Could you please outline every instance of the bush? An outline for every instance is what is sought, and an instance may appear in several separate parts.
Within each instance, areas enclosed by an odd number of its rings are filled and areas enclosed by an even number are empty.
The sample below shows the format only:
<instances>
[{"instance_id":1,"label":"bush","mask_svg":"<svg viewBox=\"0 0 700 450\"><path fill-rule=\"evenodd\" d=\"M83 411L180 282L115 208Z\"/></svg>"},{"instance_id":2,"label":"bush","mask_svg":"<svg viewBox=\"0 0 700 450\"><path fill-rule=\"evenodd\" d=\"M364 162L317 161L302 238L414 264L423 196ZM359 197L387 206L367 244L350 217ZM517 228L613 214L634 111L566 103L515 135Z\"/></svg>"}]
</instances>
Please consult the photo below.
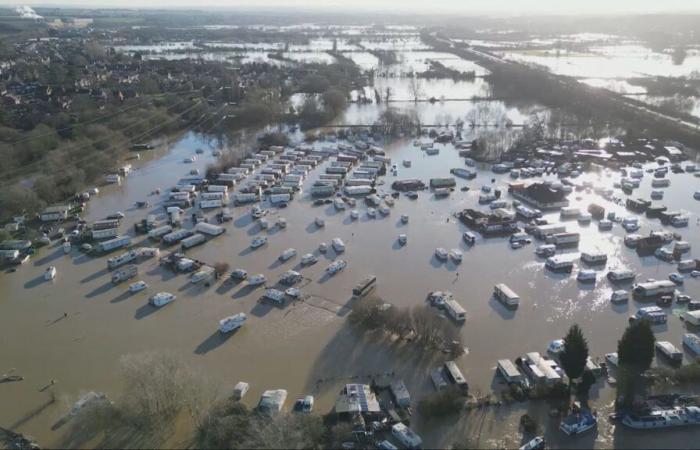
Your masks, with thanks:
<instances>
[{"instance_id":1,"label":"bush","mask_svg":"<svg viewBox=\"0 0 700 450\"><path fill-rule=\"evenodd\" d=\"M378 297L367 297L357 300L353 305L349 319L351 323L359 327L371 330L377 329L384 326L389 314L380 308L383 303Z\"/></svg>"},{"instance_id":2,"label":"bush","mask_svg":"<svg viewBox=\"0 0 700 450\"><path fill-rule=\"evenodd\" d=\"M40 199L34 191L20 186L11 186L0 192L0 221L4 221L9 220L12 216L19 215L26 213L30 214L38 212L45 206L45 202Z\"/></svg>"},{"instance_id":3,"label":"bush","mask_svg":"<svg viewBox=\"0 0 700 450\"><path fill-rule=\"evenodd\" d=\"M465 404L465 398L456 386L449 386L431 397L420 401L418 407L421 413L427 417L442 417L458 413L461 411Z\"/></svg>"},{"instance_id":4,"label":"bush","mask_svg":"<svg viewBox=\"0 0 700 450\"><path fill-rule=\"evenodd\" d=\"M535 433L539 427L538 421L526 413L521 416L520 421L520 425L526 433Z\"/></svg>"},{"instance_id":5,"label":"bush","mask_svg":"<svg viewBox=\"0 0 700 450\"><path fill-rule=\"evenodd\" d=\"M217 277L223 275L228 271L230 267L229 263L223 262L217 262L214 266L214 267Z\"/></svg>"},{"instance_id":6,"label":"bush","mask_svg":"<svg viewBox=\"0 0 700 450\"><path fill-rule=\"evenodd\" d=\"M216 179L219 175L229 168L238 165L243 158L240 152L236 151L229 151L223 153L217 160L217 161L206 166L205 175L207 179L212 180Z\"/></svg>"},{"instance_id":7,"label":"bush","mask_svg":"<svg viewBox=\"0 0 700 450\"><path fill-rule=\"evenodd\" d=\"M568 389L568 386L562 383L557 383L553 385L538 385L533 388L530 392L529 397L531 399L562 399L567 398L571 395Z\"/></svg>"},{"instance_id":8,"label":"bush","mask_svg":"<svg viewBox=\"0 0 700 450\"><path fill-rule=\"evenodd\" d=\"M527 393L521 384L510 384L508 392L511 398L517 401L525 401L527 398Z\"/></svg>"},{"instance_id":9,"label":"bush","mask_svg":"<svg viewBox=\"0 0 700 450\"><path fill-rule=\"evenodd\" d=\"M59 448L76 448L91 447L114 448L160 448L174 425L188 413L194 417L208 400L207 395L214 395L208 384L177 357L169 353L149 352L122 357L121 383L124 387L122 394L113 402L106 399L99 401L91 401L74 416L66 415L61 424L69 420ZM98 437L103 441L95 441Z\"/></svg>"},{"instance_id":10,"label":"bush","mask_svg":"<svg viewBox=\"0 0 700 450\"><path fill-rule=\"evenodd\" d=\"M678 383L688 383L700 381L700 363L696 362L695 363L681 366L676 368L664 367L657 367L652 369L652 374L658 378L666 378Z\"/></svg>"},{"instance_id":11,"label":"bush","mask_svg":"<svg viewBox=\"0 0 700 450\"><path fill-rule=\"evenodd\" d=\"M374 129L388 136L397 136L403 134L410 134L418 130L420 123L418 118L415 112L409 113L400 112L394 109L388 109L383 112L377 121L373 125Z\"/></svg>"},{"instance_id":12,"label":"bush","mask_svg":"<svg viewBox=\"0 0 700 450\"><path fill-rule=\"evenodd\" d=\"M289 145L289 137L285 133L279 132L269 132L262 136L259 140L260 144L265 147L274 146L285 146Z\"/></svg>"},{"instance_id":13,"label":"bush","mask_svg":"<svg viewBox=\"0 0 700 450\"><path fill-rule=\"evenodd\" d=\"M127 355L121 359L123 377L125 386L120 403L120 409L125 420L137 426L155 427L172 419L185 409L194 410L205 392L202 379L198 378L180 358L168 353L150 353Z\"/></svg>"},{"instance_id":14,"label":"bush","mask_svg":"<svg viewBox=\"0 0 700 450\"><path fill-rule=\"evenodd\" d=\"M368 297L354 302L349 319L352 324L366 330L375 330L379 329L403 339L410 336L418 343L426 347L444 350L457 356L463 352L460 330L448 321L440 318L426 306L417 306L412 309L406 308L399 308L387 304L377 297Z\"/></svg>"},{"instance_id":15,"label":"bush","mask_svg":"<svg viewBox=\"0 0 700 450\"><path fill-rule=\"evenodd\" d=\"M200 419L197 431L197 443L199 448L230 448L234 449L259 448L279 449L292 448L321 448L324 440L328 439L328 432L323 423L321 417L315 415L279 414L270 415L249 410L243 405L228 398L216 404Z\"/></svg>"},{"instance_id":16,"label":"bush","mask_svg":"<svg viewBox=\"0 0 700 450\"><path fill-rule=\"evenodd\" d=\"M329 116L334 117L343 112L347 105L347 99L345 94L337 89L331 88L324 92L322 97L324 108Z\"/></svg>"}]
</instances>

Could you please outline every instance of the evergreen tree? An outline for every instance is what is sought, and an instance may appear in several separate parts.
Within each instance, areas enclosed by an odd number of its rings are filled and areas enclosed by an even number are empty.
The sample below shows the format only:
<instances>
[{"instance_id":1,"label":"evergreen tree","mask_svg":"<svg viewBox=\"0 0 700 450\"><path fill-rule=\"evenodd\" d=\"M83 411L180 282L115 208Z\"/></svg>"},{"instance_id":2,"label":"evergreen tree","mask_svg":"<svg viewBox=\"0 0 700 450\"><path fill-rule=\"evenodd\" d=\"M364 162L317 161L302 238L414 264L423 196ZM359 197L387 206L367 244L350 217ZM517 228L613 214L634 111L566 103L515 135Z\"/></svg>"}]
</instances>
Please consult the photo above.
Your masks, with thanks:
<instances>
[{"instance_id":1,"label":"evergreen tree","mask_svg":"<svg viewBox=\"0 0 700 450\"><path fill-rule=\"evenodd\" d=\"M619 365L637 374L641 374L649 368L653 360L654 356L655 337L651 328L651 323L647 320L638 320L631 324L625 331L621 339L618 343L618 351Z\"/></svg>"},{"instance_id":2,"label":"evergreen tree","mask_svg":"<svg viewBox=\"0 0 700 450\"><path fill-rule=\"evenodd\" d=\"M589 353L587 342L580 328L577 324L572 324L564 339L564 346L562 351L559 356L560 363L570 381L582 376L584 372Z\"/></svg>"}]
</instances>

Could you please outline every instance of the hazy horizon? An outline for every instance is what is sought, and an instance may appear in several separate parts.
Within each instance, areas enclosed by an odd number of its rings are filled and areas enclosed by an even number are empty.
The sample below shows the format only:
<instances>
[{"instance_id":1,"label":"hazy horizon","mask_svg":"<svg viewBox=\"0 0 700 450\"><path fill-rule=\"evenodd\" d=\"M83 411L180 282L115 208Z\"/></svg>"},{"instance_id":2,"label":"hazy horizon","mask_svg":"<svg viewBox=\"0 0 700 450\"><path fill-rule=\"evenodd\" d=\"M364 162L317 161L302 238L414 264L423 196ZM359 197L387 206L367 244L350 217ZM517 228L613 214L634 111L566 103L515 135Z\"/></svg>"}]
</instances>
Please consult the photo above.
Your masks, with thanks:
<instances>
[{"instance_id":1,"label":"hazy horizon","mask_svg":"<svg viewBox=\"0 0 700 450\"><path fill-rule=\"evenodd\" d=\"M0 0L0 6L13 7L28 5L34 7L62 7L150 9L256 9L261 10L278 8L325 12L364 11L395 12L414 13L447 14L453 13L464 14L487 14L492 13L521 15L538 14L577 14L600 15L700 12L700 0L667 0L663 2L648 0L617 0L613 2L602 0L572 0L565 3L555 0L492 0L486 3L473 0L435 0L428 2L417 0L356 0L351 4L341 1L308 0L301 2L294 0L272 0L268 1L242 0L153 0L147 3L136 0L89 0L28 0L19 2Z\"/></svg>"}]
</instances>

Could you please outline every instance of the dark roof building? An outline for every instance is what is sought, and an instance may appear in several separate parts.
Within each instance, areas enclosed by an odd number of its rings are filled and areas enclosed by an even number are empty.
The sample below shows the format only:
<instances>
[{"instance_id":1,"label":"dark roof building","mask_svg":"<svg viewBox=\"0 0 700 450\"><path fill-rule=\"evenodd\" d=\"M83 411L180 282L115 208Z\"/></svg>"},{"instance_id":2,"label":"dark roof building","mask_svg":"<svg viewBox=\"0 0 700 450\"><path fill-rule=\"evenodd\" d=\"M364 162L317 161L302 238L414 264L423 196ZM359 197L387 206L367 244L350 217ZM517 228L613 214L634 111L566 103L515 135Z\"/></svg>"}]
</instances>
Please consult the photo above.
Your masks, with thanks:
<instances>
[{"instance_id":1,"label":"dark roof building","mask_svg":"<svg viewBox=\"0 0 700 450\"><path fill-rule=\"evenodd\" d=\"M564 191L562 187L558 187L548 182L536 182L526 186L523 184L510 184L509 191L514 197L535 207L542 210L551 209L556 209L568 206L569 202L567 198L568 193Z\"/></svg>"}]
</instances>

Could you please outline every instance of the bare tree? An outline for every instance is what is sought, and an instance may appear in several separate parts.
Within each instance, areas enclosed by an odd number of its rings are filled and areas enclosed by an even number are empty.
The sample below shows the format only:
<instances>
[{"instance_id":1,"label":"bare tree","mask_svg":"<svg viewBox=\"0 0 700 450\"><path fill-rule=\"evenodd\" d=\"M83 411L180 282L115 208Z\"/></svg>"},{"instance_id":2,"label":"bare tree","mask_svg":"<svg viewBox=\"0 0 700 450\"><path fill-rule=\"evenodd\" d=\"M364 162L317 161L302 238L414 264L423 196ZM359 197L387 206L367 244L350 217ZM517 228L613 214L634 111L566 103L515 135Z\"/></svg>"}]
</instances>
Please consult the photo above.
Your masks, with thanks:
<instances>
[{"instance_id":1,"label":"bare tree","mask_svg":"<svg viewBox=\"0 0 700 450\"><path fill-rule=\"evenodd\" d=\"M124 356L121 361L123 378L125 387L119 405L123 417L136 425L147 426L157 426L172 419L181 412L186 411L193 413L200 409L206 401L208 391L202 378L197 376L179 357L169 353L148 352L140 354Z\"/></svg>"},{"instance_id":2,"label":"bare tree","mask_svg":"<svg viewBox=\"0 0 700 450\"><path fill-rule=\"evenodd\" d=\"M421 82L416 76L413 72L409 84L409 91L415 103L417 103L424 94Z\"/></svg>"}]
</instances>

